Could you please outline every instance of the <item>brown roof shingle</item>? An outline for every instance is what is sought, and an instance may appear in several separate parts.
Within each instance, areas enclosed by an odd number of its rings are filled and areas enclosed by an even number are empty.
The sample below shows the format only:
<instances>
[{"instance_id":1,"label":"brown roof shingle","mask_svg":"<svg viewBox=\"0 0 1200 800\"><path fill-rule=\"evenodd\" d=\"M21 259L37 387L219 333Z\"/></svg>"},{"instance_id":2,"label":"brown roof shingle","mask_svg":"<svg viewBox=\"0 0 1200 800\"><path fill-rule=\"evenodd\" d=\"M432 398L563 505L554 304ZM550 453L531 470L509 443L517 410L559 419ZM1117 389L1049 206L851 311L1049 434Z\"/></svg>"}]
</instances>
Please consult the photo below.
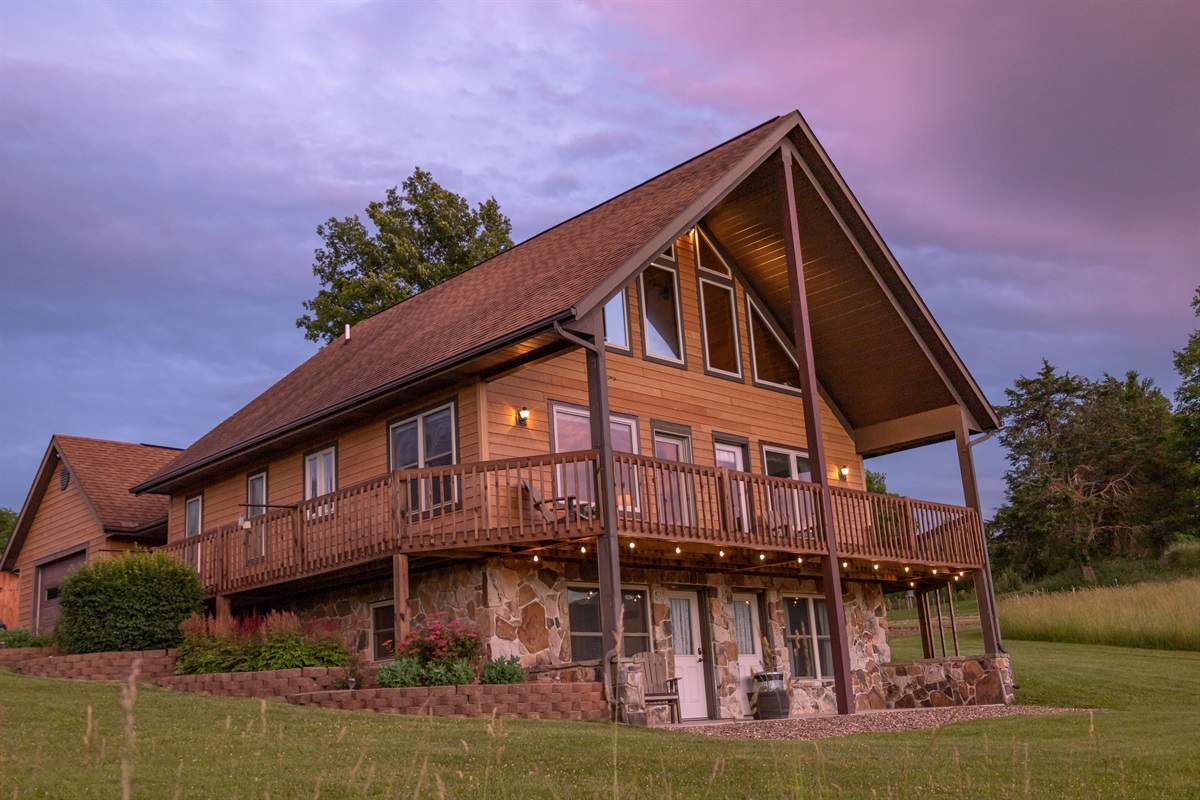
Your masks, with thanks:
<instances>
[{"instance_id":1,"label":"brown roof shingle","mask_svg":"<svg viewBox=\"0 0 1200 800\"><path fill-rule=\"evenodd\" d=\"M73 477L95 510L104 529L134 530L167 518L169 497L151 495L137 496L130 493L130 488L156 472L179 455L181 451L176 448L58 435L54 439Z\"/></svg>"},{"instance_id":2,"label":"brown roof shingle","mask_svg":"<svg viewBox=\"0 0 1200 800\"><path fill-rule=\"evenodd\" d=\"M285 431L328 410L363 399L434 366L463 356L476 347L567 315L572 307L627 261L774 133L775 118L642 184L548 230L463 273L355 325L349 342L340 339L325 347L204 436L137 488L144 491L217 459L245 450L257 441Z\"/></svg>"}]
</instances>

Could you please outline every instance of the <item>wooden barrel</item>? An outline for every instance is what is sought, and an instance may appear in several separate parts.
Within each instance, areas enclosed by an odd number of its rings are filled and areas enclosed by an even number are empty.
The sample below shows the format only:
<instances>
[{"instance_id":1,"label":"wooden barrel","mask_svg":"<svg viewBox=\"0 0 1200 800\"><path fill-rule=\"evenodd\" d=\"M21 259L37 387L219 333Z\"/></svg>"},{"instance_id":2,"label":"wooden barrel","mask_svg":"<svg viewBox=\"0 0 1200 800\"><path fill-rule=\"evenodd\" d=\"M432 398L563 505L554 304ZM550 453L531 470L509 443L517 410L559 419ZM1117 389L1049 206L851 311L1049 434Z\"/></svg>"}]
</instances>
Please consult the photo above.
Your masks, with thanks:
<instances>
[{"instance_id":1,"label":"wooden barrel","mask_svg":"<svg viewBox=\"0 0 1200 800\"><path fill-rule=\"evenodd\" d=\"M763 720L788 718L790 713L790 699L786 690L777 689L775 690L758 690L751 695L750 704L752 714L755 719Z\"/></svg>"}]
</instances>

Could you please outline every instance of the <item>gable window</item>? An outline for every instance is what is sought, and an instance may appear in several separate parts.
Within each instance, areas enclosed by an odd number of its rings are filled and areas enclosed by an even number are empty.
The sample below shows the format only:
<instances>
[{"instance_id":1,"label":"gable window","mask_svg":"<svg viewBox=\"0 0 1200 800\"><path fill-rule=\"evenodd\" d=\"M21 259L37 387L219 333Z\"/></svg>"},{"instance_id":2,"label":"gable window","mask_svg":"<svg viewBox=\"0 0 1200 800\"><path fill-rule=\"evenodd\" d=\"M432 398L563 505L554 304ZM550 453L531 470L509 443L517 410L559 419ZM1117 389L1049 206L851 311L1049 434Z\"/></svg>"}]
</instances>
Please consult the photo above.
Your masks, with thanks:
<instances>
[{"instance_id":1,"label":"gable window","mask_svg":"<svg viewBox=\"0 0 1200 800\"><path fill-rule=\"evenodd\" d=\"M452 402L392 424L389 430L391 469L396 470L420 469L457 464L457 446L455 426L455 404ZM444 475L437 477L410 481L410 508L413 512L440 509L452 504L455 496L453 475Z\"/></svg>"},{"instance_id":2,"label":"gable window","mask_svg":"<svg viewBox=\"0 0 1200 800\"><path fill-rule=\"evenodd\" d=\"M785 601L785 612L788 628L786 633L792 677L818 679L833 676L832 655L825 602L823 598L807 597L787 597Z\"/></svg>"},{"instance_id":3,"label":"gable window","mask_svg":"<svg viewBox=\"0 0 1200 800\"><path fill-rule=\"evenodd\" d=\"M641 306L645 356L680 364L684 363L684 355L678 284L676 270L660 265L652 265L645 269L640 278L639 302Z\"/></svg>"},{"instance_id":4,"label":"gable window","mask_svg":"<svg viewBox=\"0 0 1200 800\"><path fill-rule=\"evenodd\" d=\"M799 391L799 373L797 363L782 340L768 323L764 314L753 302L748 300L751 344L754 380L758 383L773 387L790 391Z\"/></svg>"},{"instance_id":5,"label":"gable window","mask_svg":"<svg viewBox=\"0 0 1200 800\"><path fill-rule=\"evenodd\" d=\"M373 661L379 661L393 658L395 650L395 614L393 601L373 604L370 608L371 618L371 656Z\"/></svg>"},{"instance_id":6,"label":"gable window","mask_svg":"<svg viewBox=\"0 0 1200 800\"><path fill-rule=\"evenodd\" d=\"M705 369L728 377L741 378L741 364L734 288L702 277L699 282L701 300L700 307L703 334Z\"/></svg>"},{"instance_id":7,"label":"gable window","mask_svg":"<svg viewBox=\"0 0 1200 800\"><path fill-rule=\"evenodd\" d=\"M620 293L607 302L604 307L604 331L605 343L610 347L628 351L630 347L630 338L627 308L627 289L622 289Z\"/></svg>"},{"instance_id":8,"label":"gable window","mask_svg":"<svg viewBox=\"0 0 1200 800\"><path fill-rule=\"evenodd\" d=\"M552 450L556 453L590 450L592 446L589 409L554 402L551 407L552 429ZM560 466L556 474L556 495L563 498L572 497L580 503L593 503L593 480L589 466L584 463ZM610 431L614 453L638 454L638 427L637 418L610 414ZM636 506L638 494L634 486L633 471L626 465L618 464L616 469L617 507L628 509Z\"/></svg>"},{"instance_id":9,"label":"gable window","mask_svg":"<svg viewBox=\"0 0 1200 800\"><path fill-rule=\"evenodd\" d=\"M719 256L706 236L699 232L696 238L697 244L697 266L701 269L728 277L732 277L730 269L723 259Z\"/></svg>"},{"instance_id":10,"label":"gable window","mask_svg":"<svg viewBox=\"0 0 1200 800\"><path fill-rule=\"evenodd\" d=\"M304 497L306 501L332 493L336 490L336 446L331 446L305 456L305 482Z\"/></svg>"},{"instance_id":11,"label":"gable window","mask_svg":"<svg viewBox=\"0 0 1200 800\"><path fill-rule=\"evenodd\" d=\"M604 656L602 642L600 595L598 587L568 586L568 593L571 659L577 661L602 659ZM643 589L622 588L623 640L621 646L623 656L651 650L647 592Z\"/></svg>"}]
</instances>

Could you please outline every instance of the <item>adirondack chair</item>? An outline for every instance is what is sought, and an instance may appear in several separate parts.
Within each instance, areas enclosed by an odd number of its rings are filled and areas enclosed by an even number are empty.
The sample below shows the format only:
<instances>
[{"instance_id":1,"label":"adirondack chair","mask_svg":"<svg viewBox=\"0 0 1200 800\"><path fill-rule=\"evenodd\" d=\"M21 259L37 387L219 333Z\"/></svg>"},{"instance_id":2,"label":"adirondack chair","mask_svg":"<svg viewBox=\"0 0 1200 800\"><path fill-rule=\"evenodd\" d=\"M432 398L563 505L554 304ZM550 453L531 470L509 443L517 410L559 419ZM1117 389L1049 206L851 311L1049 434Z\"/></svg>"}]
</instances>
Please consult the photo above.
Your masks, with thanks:
<instances>
[{"instance_id":1,"label":"adirondack chair","mask_svg":"<svg viewBox=\"0 0 1200 800\"><path fill-rule=\"evenodd\" d=\"M540 490L527 479L522 479L520 483L522 492L534 514L542 517L549 526L557 523L576 519L577 499L574 495L548 499L544 498Z\"/></svg>"},{"instance_id":2,"label":"adirondack chair","mask_svg":"<svg viewBox=\"0 0 1200 800\"><path fill-rule=\"evenodd\" d=\"M680 711L678 687L679 679L668 674L666 654L657 652L642 652L633 655L631 660L642 665L645 687L644 701L647 706L664 704L668 706L672 724L680 722Z\"/></svg>"}]
</instances>

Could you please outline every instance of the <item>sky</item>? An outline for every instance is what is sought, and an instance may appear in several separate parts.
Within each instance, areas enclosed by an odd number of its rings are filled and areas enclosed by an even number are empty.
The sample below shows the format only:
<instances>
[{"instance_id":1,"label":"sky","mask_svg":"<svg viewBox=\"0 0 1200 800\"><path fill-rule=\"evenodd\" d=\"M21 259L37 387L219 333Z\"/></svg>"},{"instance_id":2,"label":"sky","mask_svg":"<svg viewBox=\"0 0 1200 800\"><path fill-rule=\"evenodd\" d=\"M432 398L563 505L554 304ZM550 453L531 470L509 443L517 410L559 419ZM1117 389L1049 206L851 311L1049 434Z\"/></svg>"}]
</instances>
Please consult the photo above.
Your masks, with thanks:
<instances>
[{"instance_id":1,"label":"sky","mask_svg":"<svg viewBox=\"0 0 1200 800\"><path fill-rule=\"evenodd\" d=\"M799 108L991 401L999 405L1015 377L1035 373L1043 360L1087 377L1137 370L1170 392L1178 383L1170 358L1197 325L1188 303L1200 280L1200 2L411 3L3 2L0 15L0 506L21 507L51 433L187 446L315 351L294 323L318 285L310 270L320 221L358 213L419 166L473 203L494 195L521 241L775 115ZM889 488L920 499L963 502L953 444L868 461L887 473ZM975 448L985 513L1003 501L1004 454L994 439Z\"/></svg>"}]
</instances>

